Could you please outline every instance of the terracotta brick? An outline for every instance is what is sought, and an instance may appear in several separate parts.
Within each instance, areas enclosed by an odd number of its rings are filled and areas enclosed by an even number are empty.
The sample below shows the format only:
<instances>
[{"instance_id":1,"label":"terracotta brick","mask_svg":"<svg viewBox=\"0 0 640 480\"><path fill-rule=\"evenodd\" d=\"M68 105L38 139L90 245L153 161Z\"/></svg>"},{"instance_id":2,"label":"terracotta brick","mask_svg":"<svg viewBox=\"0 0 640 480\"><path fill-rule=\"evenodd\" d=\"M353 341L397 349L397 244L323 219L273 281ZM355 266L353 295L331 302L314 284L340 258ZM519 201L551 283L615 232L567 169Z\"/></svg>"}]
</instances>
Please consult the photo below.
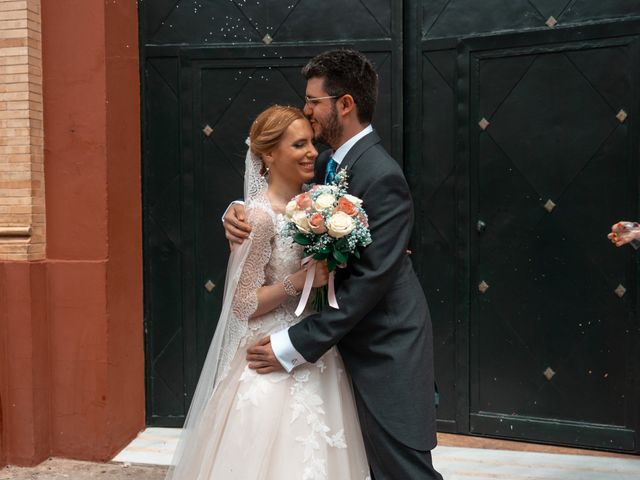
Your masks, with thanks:
<instances>
[{"instance_id":1,"label":"terracotta brick","mask_svg":"<svg viewBox=\"0 0 640 480\"><path fill-rule=\"evenodd\" d=\"M25 8L21 10L16 10L4 11L0 12L0 19L4 21L7 20L19 20L28 18L28 12Z\"/></svg>"},{"instance_id":2,"label":"terracotta brick","mask_svg":"<svg viewBox=\"0 0 640 480\"><path fill-rule=\"evenodd\" d=\"M29 48L25 46L26 47L22 47L4 48L0 49L0 57L6 57L20 55L30 55ZM31 53L34 57L40 58L42 57Z\"/></svg>"},{"instance_id":3,"label":"terracotta brick","mask_svg":"<svg viewBox=\"0 0 640 480\"><path fill-rule=\"evenodd\" d=\"M30 114L29 110L10 110L12 111L6 110L8 111L0 111L0 119L16 119L29 118ZM0 153L29 153L27 152L14 152L4 151L0 150Z\"/></svg>"},{"instance_id":4,"label":"terracotta brick","mask_svg":"<svg viewBox=\"0 0 640 480\"><path fill-rule=\"evenodd\" d=\"M24 171L15 171L7 172L3 173L0 179L0 185L2 182L13 181L28 180L32 179L32 175L30 170Z\"/></svg>"},{"instance_id":5,"label":"terracotta brick","mask_svg":"<svg viewBox=\"0 0 640 480\"><path fill-rule=\"evenodd\" d=\"M0 137L5 136L28 136L33 134L32 129L26 128L4 128L0 127Z\"/></svg>"},{"instance_id":6,"label":"terracotta brick","mask_svg":"<svg viewBox=\"0 0 640 480\"><path fill-rule=\"evenodd\" d=\"M7 137L0 136L0 146L5 145L14 145L18 146L25 145L31 145L30 137L19 137L5 136Z\"/></svg>"},{"instance_id":7,"label":"terracotta brick","mask_svg":"<svg viewBox=\"0 0 640 480\"><path fill-rule=\"evenodd\" d=\"M0 154L6 153L7 154L15 154L30 153L32 148L28 145L20 146L1 146L0 144ZM4 112L0 112L0 116L2 113Z\"/></svg>"},{"instance_id":8,"label":"terracotta brick","mask_svg":"<svg viewBox=\"0 0 640 480\"><path fill-rule=\"evenodd\" d=\"M0 38L2 39L21 38L25 38L29 36L29 30L25 28L23 29L0 30Z\"/></svg>"},{"instance_id":9,"label":"terracotta brick","mask_svg":"<svg viewBox=\"0 0 640 480\"><path fill-rule=\"evenodd\" d=\"M27 28L29 29L37 32L41 32L41 23L37 21L32 20L28 18L27 19Z\"/></svg>"},{"instance_id":10,"label":"terracotta brick","mask_svg":"<svg viewBox=\"0 0 640 480\"><path fill-rule=\"evenodd\" d=\"M17 47L28 46L29 40L26 34L24 37L18 38L0 38L0 48L13 47Z\"/></svg>"},{"instance_id":11,"label":"terracotta brick","mask_svg":"<svg viewBox=\"0 0 640 480\"><path fill-rule=\"evenodd\" d=\"M2 201L3 205L29 205L33 204L34 200L31 196L14 197L10 197L6 196L8 197L2 197Z\"/></svg>"},{"instance_id":12,"label":"terracotta brick","mask_svg":"<svg viewBox=\"0 0 640 480\"><path fill-rule=\"evenodd\" d=\"M28 83L30 79L28 73L24 73L20 74L0 74L0 83L6 84L11 83Z\"/></svg>"},{"instance_id":13,"label":"terracotta brick","mask_svg":"<svg viewBox=\"0 0 640 480\"><path fill-rule=\"evenodd\" d=\"M9 92L25 91L29 91L29 84L28 82L24 82L22 83L4 84L0 84L0 93Z\"/></svg>"},{"instance_id":14,"label":"terracotta brick","mask_svg":"<svg viewBox=\"0 0 640 480\"><path fill-rule=\"evenodd\" d=\"M0 238L0 259L25 259L44 258L46 242L44 183L42 68L40 0L0 0L0 225L34 225L31 239Z\"/></svg>"},{"instance_id":15,"label":"terracotta brick","mask_svg":"<svg viewBox=\"0 0 640 480\"><path fill-rule=\"evenodd\" d=\"M2 162L0 159L0 175L4 176L7 172L32 172L32 163L16 163ZM0 201L1 203L1 198Z\"/></svg>"},{"instance_id":16,"label":"terracotta brick","mask_svg":"<svg viewBox=\"0 0 640 480\"><path fill-rule=\"evenodd\" d=\"M5 155L0 155L0 162L7 163L16 163L31 162L31 156L28 152L23 154Z\"/></svg>"},{"instance_id":17,"label":"terracotta brick","mask_svg":"<svg viewBox=\"0 0 640 480\"><path fill-rule=\"evenodd\" d=\"M21 0L19 1L6 1L0 2L0 12L10 11L15 10L19 10L23 11L28 9L28 2L25 0Z\"/></svg>"},{"instance_id":18,"label":"terracotta brick","mask_svg":"<svg viewBox=\"0 0 640 480\"><path fill-rule=\"evenodd\" d=\"M0 101L23 100L29 100L31 95L37 95L31 93L28 91L21 91L19 92L0 92Z\"/></svg>"},{"instance_id":19,"label":"terracotta brick","mask_svg":"<svg viewBox=\"0 0 640 480\"><path fill-rule=\"evenodd\" d=\"M29 244L25 242L15 244L9 243L5 243L4 241L0 241L0 253L4 257L5 254L28 254Z\"/></svg>"},{"instance_id":20,"label":"terracotta brick","mask_svg":"<svg viewBox=\"0 0 640 480\"><path fill-rule=\"evenodd\" d=\"M31 197L32 192L30 187L21 188L9 187L4 188L0 187L0 197L4 196L9 198L14 197Z\"/></svg>"},{"instance_id":21,"label":"terracotta brick","mask_svg":"<svg viewBox=\"0 0 640 480\"><path fill-rule=\"evenodd\" d=\"M14 65L29 64L29 58L31 58L27 55L23 55L19 56L12 56L4 57L0 58L0 65Z\"/></svg>"},{"instance_id":22,"label":"terracotta brick","mask_svg":"<svg viewBox=\"0 0 640 480\"><path fill-rule=\"evenodd\" d=\"M4 217L5 214L32 214L32 207L28 205L18 206L9 206L0 204L0 216Z\"/></svg>"},{"instance_id":23,"label":"terracotta brick","mask_svg":"<svg viewBox=\"0 0 640 480\"><path fill-rule=\"evenodd\" d=\"M34 80L38 80L36 77L29 82L28 86L28 90L31 92L35 93L42 94L42 83L40 78L40 81L32 81Z\"/></svg>"},{"instance_id":24,"label":"terracotta brick","mask_svg":"<svg viewBox=\"0 0 640 480\"><path fill-rule=\"evenodd\" d=\"M29 68L36 68L34 67L30 67L27 62L17 65L0 65L0 74L18 74L29 73Z\"/></svg>"},{"instance_id":25,"label":"terracotta brick","mask_svg":"<svg viewBox=\"0 0 640 480\"><path fill-rule=\"evenodd\" d=\"M21 226L30 225L30 214L7 214L3 216L3 222L7 225Z\"/></svg>"},{"instance_id":26,"label":"terracotta brick","mask_svg":"<svg viewBox=\"0 0 640 480\"><path fill-rule=\"evenodd\" d=\"M36 23L41 26L41 17L39 13L39 12L27 10L26 15L27 19Z\"/></svg>"},{"instance_id":27,"label":"terracotta brick","mask_svg":"<svg viewBox=\"0 0 640 480\"><path fill-rule=\"evenodd\" d=\"M19 20L2 20L0 16L0 29L4 30L9 29L14 29L27 28L28 22L27 17Z\"/></svg>"}]
</instances>

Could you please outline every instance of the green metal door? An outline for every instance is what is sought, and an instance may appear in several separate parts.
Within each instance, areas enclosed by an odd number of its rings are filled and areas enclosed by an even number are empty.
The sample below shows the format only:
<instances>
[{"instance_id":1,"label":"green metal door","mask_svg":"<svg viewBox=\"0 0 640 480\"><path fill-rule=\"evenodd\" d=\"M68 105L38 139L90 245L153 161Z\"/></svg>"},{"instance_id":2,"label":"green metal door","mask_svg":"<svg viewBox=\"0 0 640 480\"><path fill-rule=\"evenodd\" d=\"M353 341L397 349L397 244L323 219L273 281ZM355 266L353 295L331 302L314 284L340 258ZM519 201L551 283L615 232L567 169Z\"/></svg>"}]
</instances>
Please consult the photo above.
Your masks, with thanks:
<instances>
[{"instance_id":1,"label":"green metal door","mask_svg":"<svg viewBox=\"0 0 640 480\"><path fill-rule=\"evenodd\" d=\"M412 258L427 294L434 323L436 375L442 400L437 415L440 431L638 452L640 377L637 259L632 249L615 250L605 238L609 225L620 218L638 219L638 43L640 6L636 0L405 0L249 1L223 0L156 0L140 2L143 123L143 177L147 420L150 425L182 425L214 329L221 303L228 248L219 219L228 202L241 196L245 141L251 119L272 102L302 105L305 85L298 71L310 57L324 50L343 46L361 49L373 60L381 76L380 102L374 122L387 148L404 167L417 206Z\"/></svg>"}]
</instances>

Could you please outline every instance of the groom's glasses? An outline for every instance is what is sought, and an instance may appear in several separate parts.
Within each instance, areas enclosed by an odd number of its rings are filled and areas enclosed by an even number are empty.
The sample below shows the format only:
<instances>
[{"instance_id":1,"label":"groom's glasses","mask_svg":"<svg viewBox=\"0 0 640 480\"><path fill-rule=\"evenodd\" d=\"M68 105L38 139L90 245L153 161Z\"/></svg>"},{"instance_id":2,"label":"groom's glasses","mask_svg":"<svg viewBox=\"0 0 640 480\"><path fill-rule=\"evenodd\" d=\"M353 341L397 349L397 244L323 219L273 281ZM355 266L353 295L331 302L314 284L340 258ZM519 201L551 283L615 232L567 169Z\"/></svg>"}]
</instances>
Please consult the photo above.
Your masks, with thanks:
<instances>
[{"instance_id":1,"label":"groom's glasses","mask_svg":"<svg viewBox=\"0 0 640 480\"><path fill-rule=\"evenodd\" d=\"M305 104L310 105L308 106L314 107L320 103L320 100L327 99L335 99L339 98L344 95L331 96L317 97L309 97L305 95Z\"/></svg>"}]
</instances>

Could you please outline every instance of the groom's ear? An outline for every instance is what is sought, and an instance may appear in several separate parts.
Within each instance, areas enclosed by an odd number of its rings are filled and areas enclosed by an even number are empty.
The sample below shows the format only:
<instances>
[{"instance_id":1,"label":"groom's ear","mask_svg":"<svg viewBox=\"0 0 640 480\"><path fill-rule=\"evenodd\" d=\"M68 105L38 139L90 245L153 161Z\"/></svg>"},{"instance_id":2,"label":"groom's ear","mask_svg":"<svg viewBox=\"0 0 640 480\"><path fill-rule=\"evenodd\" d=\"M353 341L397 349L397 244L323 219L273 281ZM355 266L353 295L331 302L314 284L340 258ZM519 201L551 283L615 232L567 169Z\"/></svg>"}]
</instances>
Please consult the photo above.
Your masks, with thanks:
<instances>
[{"instance_id":1,"label":"groom's ear","mask_svg":"<svg viewBox=\"0 0 640 480\"><path fill-rule=\"evenodd\" d=\"M337 102L337 107L339 112L342 116L346 116L350 114L355 108L355 102L353 98L350 94L346 94L339 98Z\"/></svg>"}]
</instances>

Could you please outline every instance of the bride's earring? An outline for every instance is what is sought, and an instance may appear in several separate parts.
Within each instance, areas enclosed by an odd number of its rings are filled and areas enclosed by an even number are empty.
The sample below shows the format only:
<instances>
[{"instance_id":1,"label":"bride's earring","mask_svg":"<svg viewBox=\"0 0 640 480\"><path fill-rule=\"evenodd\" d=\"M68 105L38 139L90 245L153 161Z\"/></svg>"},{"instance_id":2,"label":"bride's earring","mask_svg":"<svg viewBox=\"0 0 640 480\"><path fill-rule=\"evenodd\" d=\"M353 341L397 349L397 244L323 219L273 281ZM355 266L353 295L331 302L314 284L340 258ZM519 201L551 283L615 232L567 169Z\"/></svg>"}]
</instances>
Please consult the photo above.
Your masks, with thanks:
<instances>
[{"instance_id":1,"label":"bride's earring","mask_svg":"<svg viewBox=\"0 0 640 480\"><path fill-rule=\"evenodd\" d=\"M262 174L263 178L267 178L269 174L270 170L269 166L267 166L266 161L265 163L263 159L263 165ZM271 157L270 155L266 155L267 157Z\"/></svg>"}]
</instances>

